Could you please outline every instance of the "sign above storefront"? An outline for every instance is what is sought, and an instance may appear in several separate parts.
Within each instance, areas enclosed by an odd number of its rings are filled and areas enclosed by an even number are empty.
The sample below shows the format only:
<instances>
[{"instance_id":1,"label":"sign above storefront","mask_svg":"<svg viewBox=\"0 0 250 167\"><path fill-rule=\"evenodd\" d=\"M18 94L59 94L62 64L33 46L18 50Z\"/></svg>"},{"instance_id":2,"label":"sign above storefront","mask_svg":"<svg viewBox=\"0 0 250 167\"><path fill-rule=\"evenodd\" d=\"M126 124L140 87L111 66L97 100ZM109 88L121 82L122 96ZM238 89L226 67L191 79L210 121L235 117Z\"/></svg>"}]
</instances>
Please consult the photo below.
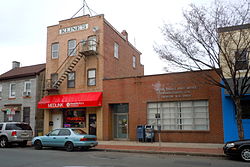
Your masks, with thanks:
<instances>
[{"instance_id":1,"label":"sign above storefront","mask_svg":"<svg viewBox=\"0 0 250 167\"><path fill-rule=\"evenodd\" d=\"M59 30L59 34L64 34L72 32L84 30L88 29L88 24L80 24L82 25L71 26L73 27L68 27L60 29Z\"/></svg>"},{"instance_id":2,"label":"sign above storefront","mask_svg":"<svg viewBox=\"0 0 250 167\"><path fill-rule=\"evenodd\" d=\"M39 103L38 101L38 108L41 109L47 109L52 108L50 109L57 108L71 108L90 107L97 107L102 105L102 92L90 92L86 93L70 94L55 95L51 95L43 97Z\"/></svg>"},{"instance_id":3,"label":"sign above storefront","mask_svg":"<svg viewBox=\"0 0 250 167\"><path fill-rule=\"evenodd\" d=\"M161 98L185 98L190 97L192 96L192 92L193 90L197 90L199 88L196 86L191 86L175 87L167 87L163 84L162 84L159 82L156 83L152 85L154 90L155 90L156 94Z\"/></svg>"}]
</instances>

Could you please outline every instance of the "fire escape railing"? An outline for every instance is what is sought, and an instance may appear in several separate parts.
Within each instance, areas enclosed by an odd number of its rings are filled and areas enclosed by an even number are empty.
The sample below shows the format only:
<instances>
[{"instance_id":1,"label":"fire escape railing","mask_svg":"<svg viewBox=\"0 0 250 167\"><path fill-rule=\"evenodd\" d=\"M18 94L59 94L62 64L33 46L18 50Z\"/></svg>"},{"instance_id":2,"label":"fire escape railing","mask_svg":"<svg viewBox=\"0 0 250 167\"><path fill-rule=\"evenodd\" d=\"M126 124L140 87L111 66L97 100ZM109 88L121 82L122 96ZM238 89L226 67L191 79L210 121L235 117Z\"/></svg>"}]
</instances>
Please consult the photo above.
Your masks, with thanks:
<instances>
[{"instance_id":1,"label":"fire escape railing","mask_svg":"<svg viewBox=\"0 0 250 167\"><path fill-rule=\"evenodd\" d=\"M76 51L76 55L74 56L67 56L67 57L55 72L54 74L58 74L58 76L57 80L47 79L46 82L46 90L57 90L60 86L63 81L67 78L68 74L72 72L74 68L83 57L84 60L87 56L98 55L98 43L95 38L90 40L83 40L79 42L78 43L75 48L71 51L70 55L74 52Z\"/></svg>"}]
</instances>

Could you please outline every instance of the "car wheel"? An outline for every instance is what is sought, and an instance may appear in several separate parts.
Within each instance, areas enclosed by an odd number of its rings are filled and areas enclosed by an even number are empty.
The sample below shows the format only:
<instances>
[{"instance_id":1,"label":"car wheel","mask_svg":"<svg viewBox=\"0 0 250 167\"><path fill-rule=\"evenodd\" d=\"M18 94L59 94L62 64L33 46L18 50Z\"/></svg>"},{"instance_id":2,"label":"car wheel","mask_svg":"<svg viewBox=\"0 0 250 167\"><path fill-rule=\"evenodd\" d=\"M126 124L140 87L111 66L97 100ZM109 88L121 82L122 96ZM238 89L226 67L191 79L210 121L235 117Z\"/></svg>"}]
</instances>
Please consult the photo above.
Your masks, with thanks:
<instances>
[{"instance_id":1,"label":"car wheel","mask_svg":"<svg viewBox=\"0 0 250 167\"><path fill-rule=\"evenodd\" d=\"M240 154L242 159L245 161L246 161L250 162L250 148L244 148L242 149Z\"/></svg>"},{"instance_id":2,"label":"car wheel","mask_svg":"<svg viewBox=\"0 0 250 167\"><path fill-rule=\"evenodd\" d=\"M34 148L37 150L43 149L42 148L42 144L40 140L35 140L34 144Z\"/></svg>"},{"instance_id":3,"label":"car wheel","mask_svg":"<svg viewBox=\"0 0 250 167\"><path fill-rule=\"evenodd\" d=\"M3 148L7 147L8 143L8 139L5 137L1 137L0 140L0 147Z\"/></svg>"},{"instance_id":4,"label":"car wheel","mask_svg":"<svg viewBox=\"0 0 250 167\"><path fill-rule=\"evenodd\" d=\"M72 142L67 142L65 145L66 151L70 152L74 150L74 146Z\"/></svg>"}]
</instances>

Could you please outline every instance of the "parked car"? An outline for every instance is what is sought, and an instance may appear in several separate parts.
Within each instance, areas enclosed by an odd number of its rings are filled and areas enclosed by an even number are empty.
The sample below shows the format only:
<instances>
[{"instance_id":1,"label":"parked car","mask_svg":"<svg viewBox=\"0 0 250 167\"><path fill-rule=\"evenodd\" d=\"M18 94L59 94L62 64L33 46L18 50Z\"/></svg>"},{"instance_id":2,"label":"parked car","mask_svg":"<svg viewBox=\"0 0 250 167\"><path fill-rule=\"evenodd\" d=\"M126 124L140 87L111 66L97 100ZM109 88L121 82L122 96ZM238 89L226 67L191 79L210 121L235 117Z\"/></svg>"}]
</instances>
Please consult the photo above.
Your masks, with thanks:
<instances>
[{"instance_id":1,"label":"parked car","mask_svg":"<svg viewBox=\"0 0 250 167\"><path fill-rule=\"evenodd\" d=\"M59 128L61 129L56 129L43 136L38 136L34 138L33 137L32 144L36 150L40 150L38 149L42 149L42 147L60 147L64 148L68 151L73 151L75 147L76 148L80 148L83 150L87 150L91 148L91 147L95 147L98 143L96 140L96 136L94 135L89 135L87 134L82 130L78 128Z\"/></svg>"},{"instance_id":2,"label":"parked car","mask_svg":"<svg viewBox=\"0 0 250 167\"><path fill-rule=\"evenodd\" d=\"M225 154L231 156L237 156L241 157L241 159L245 161L250 162L250 140L239 140L237 141L227 142L223 148Z\"/></svg>"},{"instance_id":3,"label":"parked car","mask_svg":"<svg viewBox=\"0 0 250 167\"><path fill-rule=\"evenodd\" d=\"M33 137L33 133L32 129L29 124L21 122L1 122L0 125L0 147L2 148L6 147L11 143L17 143L22 146L26 146L28 141L31 141Z\"/></svg>"}]
</instances>

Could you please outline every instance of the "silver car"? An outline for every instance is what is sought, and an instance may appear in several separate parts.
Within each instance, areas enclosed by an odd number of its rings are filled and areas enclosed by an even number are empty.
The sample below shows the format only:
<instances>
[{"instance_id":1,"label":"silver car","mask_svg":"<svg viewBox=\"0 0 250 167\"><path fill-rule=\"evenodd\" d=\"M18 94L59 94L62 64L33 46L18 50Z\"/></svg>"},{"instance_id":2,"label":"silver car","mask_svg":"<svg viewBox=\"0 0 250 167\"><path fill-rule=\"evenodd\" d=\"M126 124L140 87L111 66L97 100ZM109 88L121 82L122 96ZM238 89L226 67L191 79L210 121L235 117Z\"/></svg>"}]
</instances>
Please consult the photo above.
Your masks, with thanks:
<instances>
[{"instance_id":1,"label":"silver car","mask_svg":"<svg viewBox=\"0 0 250 167\"><path fill-rule=\"evenodd\" d=\"M0 123L0 147L3 148L7 147L9 144L13 143L17 143L21 146L26 146L28 141L31 141L33 137L33 132L29 124L21 122L4 122Z\"/></svg>"}]
</instances>

